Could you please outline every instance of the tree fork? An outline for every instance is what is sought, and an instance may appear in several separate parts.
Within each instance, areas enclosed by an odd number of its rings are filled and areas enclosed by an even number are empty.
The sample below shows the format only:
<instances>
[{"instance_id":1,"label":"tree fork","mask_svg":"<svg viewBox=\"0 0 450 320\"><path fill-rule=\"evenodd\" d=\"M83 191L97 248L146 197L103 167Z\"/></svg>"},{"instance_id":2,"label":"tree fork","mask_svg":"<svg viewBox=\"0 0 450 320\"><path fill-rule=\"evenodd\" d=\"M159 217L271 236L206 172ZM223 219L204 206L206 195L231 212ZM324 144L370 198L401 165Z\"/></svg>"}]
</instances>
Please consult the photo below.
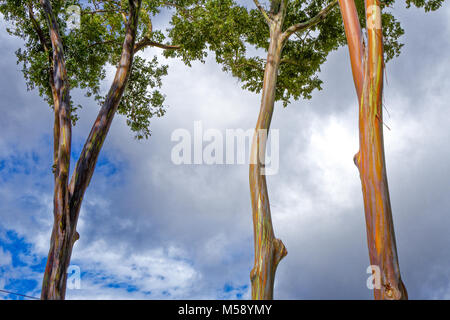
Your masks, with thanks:
<instances>
[{"instance_id":1,"label":"tree fork","mask_svg":"<svg viewBox=\"0 0 450 320\"><path fill-rule=\"evenodd\" d=\"M96 162L102 146L123 93L131 71L139 12L141 0L129 0L130 10L122 52L114 80L108 94L90 133L74 171L70 184L68 184L68 177L70 158L70 108L69 89L67 83L61 40L59 36L57 22L53 14L48 0L40 0L50 27L50 34L53 48L54 78L57 100L54 107L59 113L59 117L55 117L55 135L59 131L59 139L55 139L58 143L58 152L53 153L58 160L55 169L55 196L54 205L55 217L50 244L50 248L42 286L41 299L64 299L66 290L67 270L69 266L74 242L80 238L76 228L83 197L94 171Z\"/></svg>"}]
</instances>

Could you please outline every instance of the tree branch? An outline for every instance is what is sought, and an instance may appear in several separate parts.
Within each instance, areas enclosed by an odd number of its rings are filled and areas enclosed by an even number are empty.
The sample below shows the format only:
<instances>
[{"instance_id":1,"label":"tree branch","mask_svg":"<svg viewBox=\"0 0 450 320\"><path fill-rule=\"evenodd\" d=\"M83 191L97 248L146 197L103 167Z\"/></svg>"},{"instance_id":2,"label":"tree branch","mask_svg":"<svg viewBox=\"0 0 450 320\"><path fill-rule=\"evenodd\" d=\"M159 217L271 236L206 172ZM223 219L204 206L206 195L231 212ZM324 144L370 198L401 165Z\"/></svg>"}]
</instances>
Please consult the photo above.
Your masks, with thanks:
<instances>
[{"instance_id":1,"label":"tree branch","mask_svg":"<svg viewBox=\"0 0 450 320\"><path fill-rule=\"evenodd\" d=\"M177 45L171 45L163 44L152 41L147 37L144 37L144 38L135 44L134 51L137 52L149 46L156 47L166 50L177 50L181 48L181 46Z\"/></svg>"},{"instance_id":2,"label":"tree branch","mask_svg":"<svg viewBox=\"0 0 450 320\"><path fill-rule=\"evenodd\" d=\"M122 97L130 75L134 52L135 42L138 24L139 12L141 4L141 0L129 0L130 11L121 56L114 79L107 96L87 139L73 173L69 187L70 193L70 199L71 217L73 221L77 221L81 205L82 199L92 177L100 151Z\"/></svg>"},{"instance_id":3,"label":"tree branch","mask_svg":"<svg viewBox=\"0 0 450 320\"><path fill-rule=\"evenodd\" d=\"M287 9L287 4L288 4L287 2L289 1L285 0L281 0L280 4L280 8L279 12L282 12L283 16L284 15Z\"/></svg>"},{"instance_id":4,"label":"tree branch","mask_svg":"<svg viewBox=\"0 0 450 320\"><path fill-rule=\"evenodd\" d=\"M339 0L334 0L329 4L317 14L317 15L305 22L299 23L291 26L283 32L282 39L283 43L289 39L289 38L293 33L301 31L310 28L314 26L324 19L325 19L329 12L337 5L338 1Z\"/></svg>"},{"instance_id":5,"label":"tree branch","mask_svg":"<svg viewBox=\"0 0 450 320\"><path fill-rule=\"evenodd\" d=\"M52 94L54 109L54 141L53 164L53 171L56 179L56 165L58 156L59 140L59 105L58 96L55 87L54 76L53 78L52 56L49 51L51 45L45 35L35 17L33 10L32 4L30 1L28 4L28 9L29 17L32 22L33 28L38 36L40 42L43 48L44 52L48 53L49 73L49 83Z\"/></svg>"},{"instance_id":6,"label":"tree branch","mask_svg":"<svg viewBox=\"0 0 450 320\"><path fill-rule=\"evenodd\" d=\"M114 40L105 40L107 41L97 42L93 43L88 46L88 47L92 47L100 45L113 44L119 44L118 41Z\"/></svg>"},{"instance_id":7,"label":"tree branch","mask_svg":"<svg viewBox=\"0 0 450 320\"><path fill-rule=\"evenodd\" d=\"M124 14L128 13L124 11L119 9L114 10L114 9L107 10L105 9L98 9L100 10L90 11L85 11L80 13L83 15L91 15L103 13L116 13Z\"/></svg>"},{"instance_id":8,"label":"tree branch","mask_svg":"<svg viewBox=\"0 0 450 320\"><path fill-rule=\"evenodd\" d=\"M172 45L164 44L152 41L147 37L144 37L143 39L135 43L134 49L134 53L135 53L146 48L147 47L157 47L166 50L176 50L181 49L181 46L177 45ZM89 45L89 47L114 43L117 41L113 40L106 40L108 41L98 42Z\"/></svg>"},{"instance_id":9,"label":"tree branch","mask_svg":"<svg viewBox=\"0 0 450 320\"><path fill-rule=\"evenodd\" d=\"M29 3L28 6L28 10L30 19L32 23L33 27L35 31L38 36L40 42L43 47L44 51L48 51L51 44L48 43L48 41L45 36L44 33L41 28L35 17L31 3Z\"/></svg>"},{"instance_id":10,"label":"tree branch","mask_svg":"<svg viewBox=\"0 0 450 320\"><path fill-rule=\"evenodd\" d=\"M293 59L286 58L282 58L280 61L280 64L289 64L297 66L301 66L302 64L297 61Z\"/></svg>"},{"instance_id":11,"label":"tree branch","mask_svg":"<svg viewBox=\"0 0 450 320\"><path fill-rule=\"evenodd\" d=\"M181 12L187 17L190 19L193 19L193 17L186 8L183 7L177 4L173 3L169 1L167 1L162 4L168 7L173 7L175 8Z\"/></svg>"},{"instance_id":12,"label":"tree branch","mask_svg":"<svg viewBox=\"0 0 450 320\"><path fill-rule=\"evenodd\" d=\"M253 0L256 6L263 16L267 24L270 24L271 22L271 20L265 9L262 6L258 0Z\"/></svg>"}]
</instances>

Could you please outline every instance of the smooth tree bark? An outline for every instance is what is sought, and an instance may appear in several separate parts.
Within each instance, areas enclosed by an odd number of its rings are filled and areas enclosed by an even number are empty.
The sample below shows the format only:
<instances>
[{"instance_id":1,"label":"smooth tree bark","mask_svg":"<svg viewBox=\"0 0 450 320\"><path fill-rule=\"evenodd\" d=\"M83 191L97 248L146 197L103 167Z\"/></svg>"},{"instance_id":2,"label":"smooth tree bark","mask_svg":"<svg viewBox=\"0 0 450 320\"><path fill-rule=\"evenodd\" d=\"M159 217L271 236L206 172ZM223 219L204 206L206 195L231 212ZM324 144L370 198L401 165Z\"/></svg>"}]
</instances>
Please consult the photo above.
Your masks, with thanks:
<instances>
[{"instance_id":1,"label":"smooth tree bark","mask_svg":"<svg viewBox=\"0 0 450 320\"><path fill-rule=\"evenodd\" d=\"M69 185L68 180L71 138L70 97L67 80L62 42L59 34L57 22L48 0L41 0L41 4L49 26L53 52L53 76L50 80L54 99L55 121L54 128L55 140L54 164L55 174L54 213L54 223L47 263L44 276L41 294L41 299L65 299L67 272L74 243L79 237L76 228L80 209L83 197L94 171L98 156L115 114L129 78L133 57L141 0L129 0L129 13L127 22L126 33L119 63L112 85L84 146Z\"/></svg>"},{"instance_id":2,"label":"smooth tree bark","mask_svg":"<svg viewBox=\"0 0 450 320\"><path fill-rule=\"evenodd\" d=\"M342 15L349 46L350 58L354 81L359 103L359 150L353 159L359 171L364 201L364 205L370 262L377 269L373 269L374 277L378 276L377 267L380 272L380 288L374 287L374 296L375 300L384 299L407 299L408 295L401 278L396 245L393 221L389 194L384 151L382 105L383 79L384 64L383 39L381 20L381 10L379 0L366 0L365 5L367 37L367 47L363 42L356 8L353 0L339 0Z\"/></svg>"},{"instance_id":3,"label":"smooth tree bark","mask_svg":"<svg viewBox=\"0 0 450 320\"><path fill-rule=\"evenodd\" d=\"M273 290L276 270L280 261L287 255L287 251L282 241L275 237L272 223L269 199L264 168L267 137L274 109L278 70L281 62L283 46L292 34L309 28L320 22L337 3L337 0L332 2L314 17L305 22L292 25L283 32L283 25L286 14L287 0L273 1L271 12L267 12L258 1L254 0L255 4L263 16L270 29L270 40L264 74L262 93L261 106L252 142L249 170L249 176L254 234L254 266L250 274L252 290L252 299L259 300L273 299Z\"/></svg>"}]
</instances>

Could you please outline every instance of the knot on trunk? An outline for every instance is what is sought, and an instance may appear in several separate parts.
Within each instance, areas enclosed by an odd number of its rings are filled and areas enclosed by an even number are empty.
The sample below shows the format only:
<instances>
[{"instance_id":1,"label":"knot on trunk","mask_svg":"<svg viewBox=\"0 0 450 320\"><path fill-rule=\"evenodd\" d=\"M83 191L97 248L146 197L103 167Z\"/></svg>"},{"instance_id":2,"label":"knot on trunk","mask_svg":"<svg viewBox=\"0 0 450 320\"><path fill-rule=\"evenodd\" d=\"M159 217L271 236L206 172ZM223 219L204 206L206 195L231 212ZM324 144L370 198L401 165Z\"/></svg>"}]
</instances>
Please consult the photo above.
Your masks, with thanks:
<instances>
[{"instance_id":1,"label":"knot on trunk","mask_svg":"<svg viewBox=\"0 0 450 320\"><path fill-rule=\"evenodd\" d=\"M286 248L282 241L282 240L275 238L273 241L274 249L274 253L273 251L274 256L275 268L278 264L287 254L288 253Z\"/></svg>"},{"instance_id":2,"label":"knot on trunk","mask_svg":"<svg viewBox=\"0 0 450 320\"><path fill-rule=\"evenodd\" d=\"M386 300L407 300L408 298L407 291L401 279L398 284L399 285L393 285L389 283L385 284L382 289L383 293L382 297Z\"/></svg>"},{"instance_id":3,"label":"knot on trunk","mask_svg":"<svg viewBox=\"0 0 450 320\"><path fill-rule=\"evenodd\" d=\"M76 231L75 230L72 240L72 246L78 239L79 241L80 236L78 232Z\"/></svg>"},{"instance_id":4,"label":"knot on trunk","mask_svg":"<svg viewBox=\"0 0 450 320\"><path fill-rule=\"evenodd\" d=\"M270 266L271 274L274 274L279 263L287 254L287 250L285 246L281 240L274 237L272 241L272 246L263 252L261 252L263 259L258 259L250 273L250 278L252 283L261 272L262 267L266 264Z\"/></svg>"},{"instance_id":5,"label":"knot on trunk","mask_svg":"<svg viewBox=\"0 0 450 320\"><path fill-rule=\"evenodd\" d=\"M282 241L273 237L272 240L268 241L266 246L261 248L260 252L255 261L255 265L250 274L250 278L252 286L252 299L260 300L259 299L269 300L273 299L273 288L276 270L279 263L287 254L287 251Z\"/></svg>"},{"instance_id":6,"label":"knot on trunk","mask_svg":"<svg viewBox=\"0 0 450 320\"><path fill-rule=\"evenodd\" d=\"M360 166L360 153L359 151L354 155L353 160L353 161L355 165L359 170Z\"/></svg>"}]
</instances>

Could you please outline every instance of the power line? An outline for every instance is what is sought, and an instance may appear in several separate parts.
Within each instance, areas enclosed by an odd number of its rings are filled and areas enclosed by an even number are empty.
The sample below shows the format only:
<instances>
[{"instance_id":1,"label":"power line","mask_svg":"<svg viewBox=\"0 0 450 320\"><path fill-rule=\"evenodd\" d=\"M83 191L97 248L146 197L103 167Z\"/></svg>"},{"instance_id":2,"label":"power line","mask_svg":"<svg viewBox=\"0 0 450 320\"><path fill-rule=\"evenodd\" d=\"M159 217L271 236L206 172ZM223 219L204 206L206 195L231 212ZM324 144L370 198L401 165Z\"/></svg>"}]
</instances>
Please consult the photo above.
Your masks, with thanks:
<instances>
[{"instance_id":1,"label":"power line","mask_svg":"<svg viewBox=\"0 0 450 320\"><path fill-rule=\"evenodd\" d=\"M0 292L5 292L3 293L11 294L27 298L36 300L40 300L39 298L35 297L22 294L9 291L1 289L0 288Z\"/></svg>"}]
</instances>

